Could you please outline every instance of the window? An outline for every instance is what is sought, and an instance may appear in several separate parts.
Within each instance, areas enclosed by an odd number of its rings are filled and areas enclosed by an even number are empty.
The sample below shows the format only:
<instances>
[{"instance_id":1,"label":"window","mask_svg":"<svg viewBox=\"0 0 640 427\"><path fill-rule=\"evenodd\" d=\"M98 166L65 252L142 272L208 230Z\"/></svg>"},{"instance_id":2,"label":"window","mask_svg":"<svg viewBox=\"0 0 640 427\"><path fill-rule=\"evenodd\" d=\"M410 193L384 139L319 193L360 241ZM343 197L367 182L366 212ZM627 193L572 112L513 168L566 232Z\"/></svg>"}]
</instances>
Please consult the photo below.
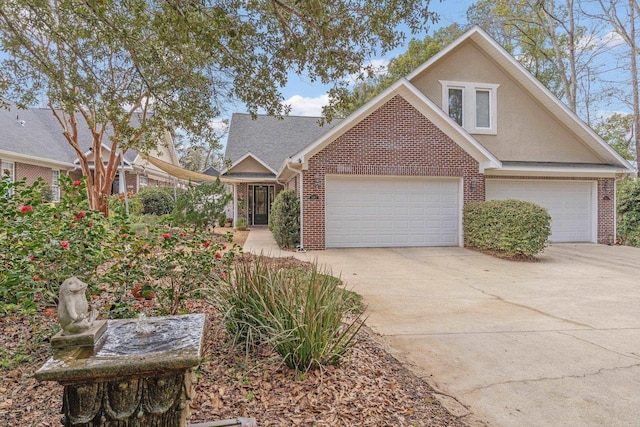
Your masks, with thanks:
<instances>
[{"instance_id":1,"label":"window","mask_svg":"<svg viewBox=\"0 0 640 427\"><path fill-rule=\"evenodd\" d=\"M13 162L3 161L0 164L0 172L2 180L6 180L7 182L11 183L15 182L15 167ZM9 195L13 195L13 188L9 188Z\"/></svg>"},{"instance_id":2,"label":"window","mask_svg":"<svg viewBox=\"0 0 640 427\"><path fill-rule=\"evenodd\" d=\"M496 84L488 84L445 81L440 81L443 89L443 110L448 113L451 118L466 129L469 133L476 134L497 134L497 88L500 86Z\"/></svg>"},{"instance_id":3,"label":"window","mask_svg":"<svg viewBox=\"0 0 640 427\"><path fill-rule=\"evenodd\" d=\"M51 187L51 197L52 197L51 201L55 202L59 202L60 200L60 190L59 183L60 171L58 170L52 170Z\"/></svg>"},{"instance_id":4,"label":"window","mask_svg":"<svg viewBox=\"0 0 640 427\"><path fill-rule=\"evenodd\" d=\"M143 175L139 175L139 187L142 188L148 186L148 180L147 176Z\"/></svg>"}]
</instances>

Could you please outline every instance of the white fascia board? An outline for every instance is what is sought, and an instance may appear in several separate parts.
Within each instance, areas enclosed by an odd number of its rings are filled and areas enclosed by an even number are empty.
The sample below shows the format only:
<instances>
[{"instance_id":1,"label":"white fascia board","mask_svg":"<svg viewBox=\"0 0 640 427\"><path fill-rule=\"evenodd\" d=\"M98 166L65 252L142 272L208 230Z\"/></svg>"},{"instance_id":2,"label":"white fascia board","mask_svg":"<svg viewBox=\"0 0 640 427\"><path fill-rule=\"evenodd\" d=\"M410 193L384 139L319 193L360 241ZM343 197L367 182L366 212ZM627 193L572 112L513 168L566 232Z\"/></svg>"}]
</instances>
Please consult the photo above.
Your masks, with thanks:
<instances>
[{"instance_id":1,"label":"white fascia board","mask_svg":"<svg viewBox=\"0 0 640 427\"><path fill-rule=\"evenodd\" d=\"M491 176L546 176L569 177L592 177L609 178L616 177L617 174L621 174L628 173L626 169L613 167L604 169L597 169L586 167L551 167L547 166L543 167L529 166L505 166L499 169L487 170L484 175L488 178Z\"/></svg>"},{"instance_id":2,"label":"white fascia board","mask_svg":"<svg viewBox=\"0 0 640 427\"><path fill-rule=\"evenodd\" d=\"M446 114L432 101L418 90L406 79L402 78L350 115L338 125L301 151L292 156L292 160L303 164L303 169L308 169L308 160L329 144L345 133L364 118L379 108L395 96L400 95L415 108L431 121L461 147L479 162L481 167L498 168L502 166L499 160Z\"/></svg>"},{"instance_id":3,"label":"white fascia board","mask_svg":"<svg viewBox=\"0 0 640 427\"><path fill-rule=\"evenodd\" d=\"M32 164L40 166L57 168L66 169L75 169L77 165L71 163L54 160L40 157L36 156L27 155L5 150L0 150L0 159L15 162L19 162L28 164Z\"/></svg>"},{"instance_id":4,"label":"white fascia board","mask_svg":"<svg viewBox=\"0 0 640 427\"><path fill-rule=\"evenodd\" d=\"M276 181L282 181L287 182L294 176L298 173L302 171L302 163L296 162L298 161L293 161L291 157L288 157L283 163L276 175Z\"/></svg>"},{"instance_id":5,"label":"white fascia board","mask_svg":"<svg viewBox=\"0 0 640 427\"><path fill-rule=\"evenodd\" d=\"M277 175L277 171L276 171L269 166L259 158L250 152L248 152L233 163L230 167L226 168L220 172L220 176L228 172L234 168L236 166L245 160L250 157L257 161L257 162L275 175Z\"/></svg>"}]
</instances>

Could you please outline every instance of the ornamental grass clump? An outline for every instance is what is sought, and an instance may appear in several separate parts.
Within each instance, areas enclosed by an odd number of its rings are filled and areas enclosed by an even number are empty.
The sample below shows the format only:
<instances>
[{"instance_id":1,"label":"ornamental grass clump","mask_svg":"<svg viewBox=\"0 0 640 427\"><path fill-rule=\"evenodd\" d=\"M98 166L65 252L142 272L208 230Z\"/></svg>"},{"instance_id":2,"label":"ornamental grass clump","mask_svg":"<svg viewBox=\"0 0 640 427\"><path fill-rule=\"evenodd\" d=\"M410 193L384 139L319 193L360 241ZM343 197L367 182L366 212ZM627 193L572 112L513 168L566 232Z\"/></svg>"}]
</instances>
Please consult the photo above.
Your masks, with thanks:
<instances>
[{"instance_id":1,"label":"ornamental grass clump","mask_svg":"<svg viewBox=\"0 0 640 427\"><path fill-rule=\"evenodd\" d=\"M547 244L551 231L550 225L551 217L546 209L533 203L519 200L496 200L483 202L472 202L465 205L463 213L463 224L465 244L467 247L492 252L498 255L514 258L530 258L543 251Z\"/></svg>"},{"instance_id":2,"label":"ornamental grass clump","mask_svg":"<svg viewBox=\"0 0 640 427\"><path fill-rule=\"evenodd\" d=\"M237 262L231 275L220 289L221 301L227 329L233 339L251 348L261 344L270 344L288 367L301 371L306 371L323 365L338 364L341 358L353 344L356 335L364 321L358 307L354 306L353 299L342 289L340 280L322 271L314 264L309 272L301 269L281 269L261 255L250 260L246 259Z\"/></svg>"}]
</instances>

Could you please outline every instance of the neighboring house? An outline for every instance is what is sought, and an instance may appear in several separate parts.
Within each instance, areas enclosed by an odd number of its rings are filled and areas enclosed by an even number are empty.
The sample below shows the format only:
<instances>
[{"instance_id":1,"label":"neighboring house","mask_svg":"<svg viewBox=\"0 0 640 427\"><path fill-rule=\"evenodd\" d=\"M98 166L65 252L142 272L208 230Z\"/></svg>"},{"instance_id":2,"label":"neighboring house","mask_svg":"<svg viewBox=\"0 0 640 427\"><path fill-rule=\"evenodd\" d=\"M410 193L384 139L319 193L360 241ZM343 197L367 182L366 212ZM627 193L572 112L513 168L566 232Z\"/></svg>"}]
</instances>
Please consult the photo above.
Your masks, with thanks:
<instances>
[{"instance_id":1,"label":"neighboring house","mask_svg":"<svg viewBox=\"0 0 640 427\"><path fill-rule=\"evenodd\" d=\"M234 215L245 215L251 224L267 223L270 201L280 188L296 189L301 201L301 245L307 249L351 247L435 246L462 246L462 208L467 202L509 198L533 201L547 208L552 218L551 242L612 242L615 237L615 182L617 174L633 173L633 168L481 29L474 27L406 77L400 80L342 121L321 128L316 125L316 118L288 117L281 121L263 116L254 121L248 116L236 115L232 117L226 155L234 164L222 176L242 178L243 182L233 184L237 203Z\"/></svg>"},{"instance_id":2,"label":"neighboring house","mask_svg":"<svg viewBox=\"0 0 640 427\"><path fill-rule=\"evenodd\" d=\"M78 180L82 175L77 155L62 134L62 128L49 109L39 108L21 110L12 106L9 110L0 108L0 153L1 169L3 176L11 181L16 181L26 178L28 183L33 183L40 177L50 186L54 202L60 198L58 180L61 174L67 174ZM123 166L119 171L113 183L112 193L116 194L124 191L120 183L120 170L124 170L127 191L136 192L147 186L174 186L175 179L155 166L150 164L130 149L124 156ZM167 132L163 141L158 144L159 156L155 149L152 154L169 163L178 165L178 161L170 134ZM86 147L86 151L91 157L90 150L92 140L88 130L83 128L81 120L79 127L81 146ZM109 154L109 148L103 146L103 158Z\"/></svg>"}]
</instances>

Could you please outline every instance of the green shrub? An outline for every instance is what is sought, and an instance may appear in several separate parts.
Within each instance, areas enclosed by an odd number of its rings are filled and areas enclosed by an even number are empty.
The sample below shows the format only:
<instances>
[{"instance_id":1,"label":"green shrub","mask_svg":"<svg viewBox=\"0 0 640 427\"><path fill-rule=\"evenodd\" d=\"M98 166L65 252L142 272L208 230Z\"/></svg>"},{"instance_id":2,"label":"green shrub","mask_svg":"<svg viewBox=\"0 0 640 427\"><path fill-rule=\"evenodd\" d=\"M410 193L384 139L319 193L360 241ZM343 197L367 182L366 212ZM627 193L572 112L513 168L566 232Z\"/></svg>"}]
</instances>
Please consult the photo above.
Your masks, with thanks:
<instances>
[{"instance_id":1,"label":"green shrub","mask_svg":"<svg viewBox=\"0 0 640 427\"><path fill-rule=\"evenodd\" d=\"M617 205L618 221L617 226L618 230L618 234L624 244L634 246L640 247L640 180L636 179L628 179L619 182L617 186Z\"/></svg>"},{"instance_id":2,"label":"green shrub","mask_svg":"<svg viewBox=\"0 0 640 427\"><path fill-rule=\"evenodd\" d=\"M137 196L142 204L143 208L142 213L147 214L162 215L171 213L175 206L175 202L172 196L168 192L167 190L157 187L146 188L137 193Z\"/></svg>"},{"instance_id":3,"label":"green shrub","mask_svg":"<svg viewBox=\"0 0 640 427\"><path fill-rule=\"evenodd\" d=\"M220 291L223 312L227 329L233 338L251 347L265 342L270 344L290 368L303 371L328 364L338 364L340 359L351 346L357 333L364 322L358 311L357 299L342 291L340 280L320 270L314 265L310 271L298 269L283 269L261 256L237 262L228 280L223 282Z\"/></svg>"},{"instance_id":4,"label":"green shrub","mask_svg":"<svg viewBox=\"0 0 640 427\"><path fill-rule=\"evenodd\" d=\"M224 212L225 207L232 198L232 194L226 192L225 188L219 179L213 183L205 184L194 186L190 186L178 199L173 214L175 222L180 225L192 226L194 230L208 226L212 226L221 221L223 225L226 220L226 216Z\"/></svg>"},{"instance_id":5,"label":"green shrub","mask_svg":"<svg viewBox=\"0 0 640 427\"><path fill-rule=\"evenodd\" d=\"M239 217L236 222L236 229L242 231L243 231L247 230L247 219L243 217Z\"/></svg>"},{"instance_id":6,"label":"green shrub","mask_svg":"<svg viewBox=\"0 0 640 427\"><path fill-rule=\"evenodd\" d=\"M297 194L292 190L282 190L276 197L271 207L270 222L270 228L277 243L280 248L294 248L300 243L300 226L299 222L300 206Z\"/></svg>"},{"instance_id":7,"label":"green shrub","mask_svg":"<svg viewBox=\"0 0 640 427\"><path fill-rule=\"evenodd\" d=\"M117 210L121 210L122 212L126 212L126 206L128 203L129 215L131 216L135 216L143 214L143 205L139 197L129 192L126 203L123 194L112 195L109 199L109 212Z\"/></svg>"},{"instance_id":8,"label":"green shrub","mask_svg":"<svg viewBox=\"0 0 640 427\"><path fill-rule=\"evenodd\" d=\"M515 200L495 200L497 201L473 202L465 205L463 215L463 224L465 245L471 248L493 251L510 256L520 256L531 257L543 251L551 232L550 224L551 218L546 209L530 202Z\"/></svg>"}]
</instances>

